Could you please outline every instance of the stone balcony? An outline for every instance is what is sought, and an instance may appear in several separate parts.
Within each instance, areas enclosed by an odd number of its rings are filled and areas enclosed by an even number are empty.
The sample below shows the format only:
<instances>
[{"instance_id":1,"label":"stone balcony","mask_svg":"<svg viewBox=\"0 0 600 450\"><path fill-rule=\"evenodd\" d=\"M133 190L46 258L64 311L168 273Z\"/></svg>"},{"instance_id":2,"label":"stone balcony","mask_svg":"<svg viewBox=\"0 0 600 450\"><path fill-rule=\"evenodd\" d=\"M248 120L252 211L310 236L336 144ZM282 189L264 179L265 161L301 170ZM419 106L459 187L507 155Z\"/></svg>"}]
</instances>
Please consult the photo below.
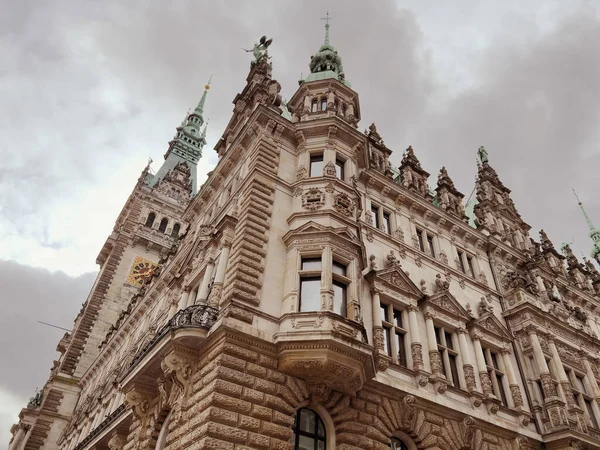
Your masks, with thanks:
<instances>
[{"instance_id":1,"label":"stone balcony","mask_svg":"<svg viewBox=\"0 0 600 450\"><path fill-rule=\"evenodd\" d=\"M274 336L278 350L281 370L291 375L305 379L310 390L324 395L331 390L352 394L360 390L367 381L375 376L375 369L372 346L368 345L366 333L362 324L328 311L317 311L313 312L301 312L286 314L280 318L280 331Z\"/></svg>"}]
</instances>

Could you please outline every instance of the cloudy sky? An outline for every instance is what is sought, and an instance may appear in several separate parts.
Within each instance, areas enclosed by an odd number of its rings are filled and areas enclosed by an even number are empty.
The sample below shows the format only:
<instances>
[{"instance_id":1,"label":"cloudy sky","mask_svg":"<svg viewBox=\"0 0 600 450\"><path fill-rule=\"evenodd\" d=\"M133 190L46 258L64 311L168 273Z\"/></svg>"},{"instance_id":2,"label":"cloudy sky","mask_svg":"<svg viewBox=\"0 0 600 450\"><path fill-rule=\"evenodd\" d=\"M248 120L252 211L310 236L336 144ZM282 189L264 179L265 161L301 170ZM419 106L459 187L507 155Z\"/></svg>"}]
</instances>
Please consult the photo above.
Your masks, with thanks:
<instances>
[{"instance_id":1,"label":"cloudy sky","mask_svg":"<svg viewBox=\"0 0 600 450\"><path fill-rule=\"evenodd\" d=\"M270 49L276 78L282 85L284 98L292 97L301 73L307 74L310 55L322 44L324 22L319 20L328 9L333 17L330 40L343 58L346 75L361 99L363 129L374 121L398 165L403 150L411 143L434 184L439 168L445 165L460 190L468 196L474 183L476 149L484 144L503 182L513 190L513 198L524 219L537 231L543 227L557 245L571 240L578 256L590 249L587 229L570 188L576 187L591 216L600 225L600 199L594 195L600 179L600 58L600 1L503 1L456 0L452 2L392 1L183 1L58 1L9 0L0 19L0 260L0 289L4 313L0 318L0 361L12 361L0 380L0 442L8 441L8 429L35 386L41 386L56 355L54 349L63 332L35 323L38 319L69 328L92 283L97 268L94 261L136 179L150 157L156 171L171 137L188 109L195 106L210 75L215 74L205 110L210 119L208 142L199 170L201 183L217 159L212 148L231 115L233 97L243 88L251 56L242 51L264 34L275 39Z\"/></svg>"}]
</instances>

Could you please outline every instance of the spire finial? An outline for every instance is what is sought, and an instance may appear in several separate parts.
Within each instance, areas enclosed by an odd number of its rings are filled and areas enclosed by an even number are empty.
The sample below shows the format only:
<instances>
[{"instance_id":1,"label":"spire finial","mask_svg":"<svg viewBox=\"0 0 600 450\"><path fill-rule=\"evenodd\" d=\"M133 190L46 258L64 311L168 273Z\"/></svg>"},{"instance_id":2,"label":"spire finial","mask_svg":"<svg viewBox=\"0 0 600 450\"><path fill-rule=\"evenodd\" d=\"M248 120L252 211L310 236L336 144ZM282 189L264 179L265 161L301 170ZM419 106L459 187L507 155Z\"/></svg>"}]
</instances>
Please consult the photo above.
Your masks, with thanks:
<instances>
[{"instance_id":1,"label":"spire finial","mask_svg":"<svg viewBox=\"0 0 600 450\"><path fill-rule=\"evenodd\" d=\"M333 19L333 17L330 17L328 10L326 13L326 17L321 18L321 20L325 20L326 21L325 30L326 28L325 36L324 45L329 45L329 26L330 28L329 21Z\"/></svg>"},{"instance_id":2,"label":"spire finial","mask_svg":"<svg viewBox=\"0 0 600 450\"><path fill-rule=\"evenodd\" d=\"M574 194L582 211L587 223L589 228L591 232L594 232L595 230L594 226L591 221L584 208L582 203L579 198L574 188L572 188Z\"/></svg>"},{"instance_id":3,"label":"spire finial","mask_svg":"<svg viewBox=\"0 0 600 450\"><path fill-rule=\"evenodd\" d=\"M195 112L200 115L202 115L206 97L207 93L207 92L210 88L210 84L212 79L212 73L207 83L204 87L205 87L205 89L198 105L195 109Z\"/></svg>"}]
</instances>

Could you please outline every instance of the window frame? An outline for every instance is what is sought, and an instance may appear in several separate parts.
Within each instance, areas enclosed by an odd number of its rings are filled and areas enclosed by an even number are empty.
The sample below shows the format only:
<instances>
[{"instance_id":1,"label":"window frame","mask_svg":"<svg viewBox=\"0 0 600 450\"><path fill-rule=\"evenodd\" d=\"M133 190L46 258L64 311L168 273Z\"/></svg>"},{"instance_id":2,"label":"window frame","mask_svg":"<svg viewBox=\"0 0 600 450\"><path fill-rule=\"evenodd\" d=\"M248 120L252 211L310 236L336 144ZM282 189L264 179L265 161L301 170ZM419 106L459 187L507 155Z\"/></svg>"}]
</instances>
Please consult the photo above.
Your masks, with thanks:
<instances>
[{"instance_id":1,"label":"window frame","mask_svg":"<svg viewBox=\"0 0 600 450\"><path fill-rule=\"evenodd\" d=\"M345 168L346 160L344 160L338 157L337 156L335 162L336 174L336 178L337 178L341 181L345 181ZM338 174L338 170L339 168L339 172Z\"/></svg>"},{"instance_id":2,"label":"window frame","mask_svg":"<svg viewBox=\"0 0 600 450\"><path fill-rule=\"evenodd\" d=\"M163 217L160 222L159 224L158 231L164 233L166 233L169 223L169 219L165 217ZM163 228L163 224L164 222L164 226Z\"/></svg>"},{"instance_id":3,"label":"window frame","mask_svg":"<svg viewBox=\"0 0 600 450\"><path fill-rule=\"evenodd\" d=\"M327 450L327 429L323 420L317 412L312 409L305 407L298 409L294 417L294 421L292 425L292 429L293 433L289 443L292 443L294 450L299 449L300 437L303 436L313 440L314 446L313 445L314 450ZM314 432L305 431L301 429L301 423L300 418L304 410L312 413L314 422ZM322 436L319 434L320 424L323 431ZM318 445L321 441L322 447Z\"/></svg>"},{"instance_id":4,"label":"window frame","mask_svg":"<svg viewBox=\"0 0 600 450\"><path fill-rule=\"evenodd\" d=\"M309 178L322 177L324 168L324 153L320 152L309 153ZM320 169L316 170L318 166L313 167L313 163L320 163ZM320 173L312 173L317 171Z\"/></svg>"},{"instance_id":5,"label":"window frame","mask_svg":"<svg viewBox=\"0 0 600 450\"><path fill-rule=\"evenodd\" d=\"M507 384L506 370L503 359L502 354L496 350L489 347L482 347L486 368L489 377L492 384L492 390L497 399L500 400L502 405L510 408L508 392L510 392L510 388Z\"/></svg>"},{"instance_id":6,"label":"window frame","mask_svg":"<svg viewBox=\"0 0 600 450\"><path fill-rule=\"evenodd\" d=\"M377 204L371 203L371 211L372 217L371 224L374 228L379 229L380 223L379 212L380 214L381 208Z\"/></svg>"},{"instance_id":7,"label":"window frame","mask_svg":"<svg viewBox=\"0 0 600 450\"><path fill-rule=\"evenodd\" d=\"M348 264L342 262L337 258L334 257L332 260L332 288L334 291L334 312L344 317L347 317L348 297L348 293L349 287L351 283L351 279L347 276L348 270ZM340 312L335 311L335 286L336 286L342 289L342 295L343 295ZM336 266L343 269L343 274L337 273L334 269Z\"/></svg>"},{"instance_id":8,"label":"window frame","mask_svg":"<svg viewBox=\"0 0 600 450\"><path fill-rule=\"evenodd\" d=\"M315 113L318 112L319 104L318 100L314 99L311 103L311 113Z\"/></svg>"},{"instance_id":9,"label":"window frame","mask_svg":"<svg viewBox=\"0 0 600 450\"><path fill-rule=\"evenodd\" d=\"M298 312L310 312L319 311L321 306L320 291L322 284L323 260L321 255L301 255L299 275L298 309ZM319 284L319 295L317 299L318 309L309 309L304 311L302 308L303 302L303 282L313 282L318 280ZM311 261L320 261L320 268L316 269L312 268L308 269L303 268L304 263ZM304 303L308 303L306 300Z\"/></svg>"},{"instance_id":10,"label":"window frame","mask_svg":"<svg viewBox=\"0 0 600 450\"><path fill-rule=\"evenodd\" d=\"M391 219L391 213L388 212L384 210L382 213L382 220L383 230L386 234L391 235L392 226Z\"/></svg>"},{"instance_id":11,"label":"window frame","mask_svg":"<svg viewBox=\"0 0 600 450\"><path fill-rule=\"evenodd\" d=\"M150 228L152 228L156 220L156 213L154 213L153 211L149 213L146 219L144 226ZM149 219L152 218L151 220Z\"/></svg>"},{"instance_id":12,"label":"window frame","mask_svg":"<svg viewBox=\"0 0 600 450\"><path fill-rule=\"evenodd\" d=\"M406 309L400 308L396 305L390 302L380 301L380 308L382 311L382 326L384 334L384 349L394 364L398 365L405 368L409 368L408 353L409 349L407 347L410 339L409 332L405 325L408 323L408 314ZM403 347L399 348L397 336L401 336L402 346ZM395 318L400 317L400 325Z\"/></svg>"},{"instance_id":13,"label":"window frame","mask_svg":"<svg viewBox=\"0 0 600 450\"><path fill-rule=\"evenodd\" d=\"M455 331L447 329L444 325L435 325L436 344L442 364L442 371L449 383L456 388L463 389L464 376L463 378L459 370L460 355L459 351L455 349L458 340ZM450 338L450 345L448 345L448 335ZM453 380L456 375L457 380Z\"/></svg>"},{"instance_id":14,"label":"window frame","mask_svg":"<svg viewBox=\"0 0 600 450\"><path fill-rule=\"evenodd\" d=\"M587 382L587 376L583 375L568 367L565 367L565 371L569 379L573 395L577 403L587 416L588 425L595 429L599 429L598 419L594 413L593 406L594 396L588 393L589 389ZM581 388L580 390L579 384L581 384Z\"/></svg>"}]
</instances>

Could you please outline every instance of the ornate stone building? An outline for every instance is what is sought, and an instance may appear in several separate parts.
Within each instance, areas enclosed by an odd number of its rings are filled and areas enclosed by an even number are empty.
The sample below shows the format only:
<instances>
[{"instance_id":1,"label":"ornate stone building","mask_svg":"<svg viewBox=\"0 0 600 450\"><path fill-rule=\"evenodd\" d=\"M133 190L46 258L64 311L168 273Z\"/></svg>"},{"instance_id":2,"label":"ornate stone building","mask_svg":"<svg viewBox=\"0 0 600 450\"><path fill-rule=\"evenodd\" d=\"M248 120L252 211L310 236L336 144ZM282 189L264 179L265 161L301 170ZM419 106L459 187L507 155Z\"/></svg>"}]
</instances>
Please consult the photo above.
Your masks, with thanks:
<instances>
[{"instance_id":1,"label":"ornate stone building","mask_svg":"<svg viewBox=\"0 0 600 450\"><path fill-rule=\"evenodd\" d=\"M505 450L544 449L576 450L600 448L599 273L591 261L579 262L567 245L559 253L543 231L536 243L481 146L475 197L466 204L443 166L433 190L413 148L406 149L398 170L390 165L391 151L373 125L361 133L359 97L345 77L340 56L330 43L328 24L324 43L310 60L310 73L287 104L281 100L279 83L273 78L266 37L255 45L247 83L234 100L233 115L216 146L220 161L196 193L195 168L205 142L201 128L206 90L198 107L181 123L156 176L144 170L98 258L100 274L72 329L58 344L60 355L42 392L21 412L19 424L14 426L10 449L113 450L125 449L330 450L374 449Z\"/></svg>"}]
</instances>

